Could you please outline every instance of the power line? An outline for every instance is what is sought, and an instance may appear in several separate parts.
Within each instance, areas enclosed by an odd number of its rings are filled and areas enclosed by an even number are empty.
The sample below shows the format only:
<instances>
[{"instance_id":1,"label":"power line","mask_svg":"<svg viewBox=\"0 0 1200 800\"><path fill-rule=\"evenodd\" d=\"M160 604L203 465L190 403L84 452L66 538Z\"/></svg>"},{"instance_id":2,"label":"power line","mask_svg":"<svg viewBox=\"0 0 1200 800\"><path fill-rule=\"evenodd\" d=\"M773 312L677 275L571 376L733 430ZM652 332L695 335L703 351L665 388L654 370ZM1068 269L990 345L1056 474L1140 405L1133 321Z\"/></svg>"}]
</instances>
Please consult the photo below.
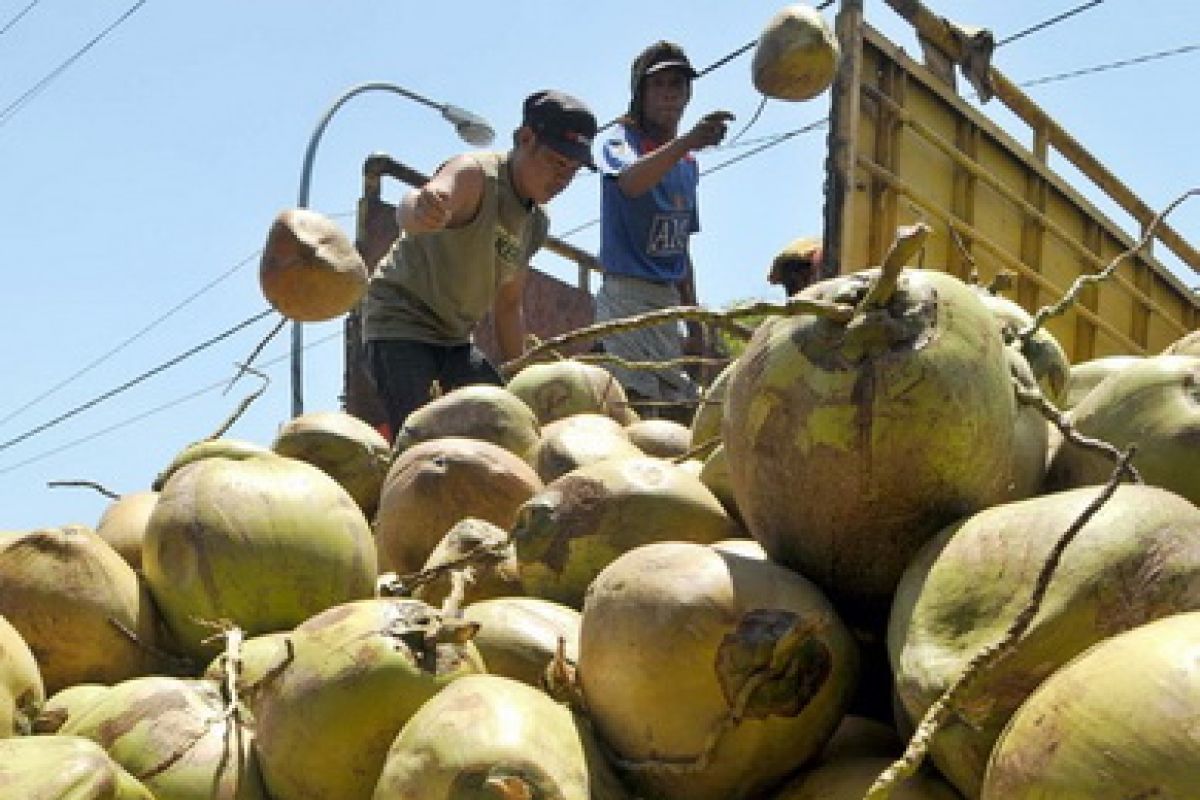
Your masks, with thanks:
<instances>
[{"instance_id":1,"label":"power line","mask_svg":"<svg viewBox=\"0 0 1200 800\"><path fill-rule=\"evenodd\" d=\"M1147 54L1135 57L1051 75L1027 81L1021 83L1021 87L1030 87L1072 78L1087 76L1115 69L1149 62L1176 55L1184 54L1200 50L1200 44L1190 44L1171 49Z\"/></svg>"},{"instance_id":2,"label":"power line","mask_svg":"<svg viewBox=\"0 0 1200 800\"><path fill-rule=\"evenodd\" d=\"M112 432L129 426L149 417L175 407L195 398L225 387L228 382L223 379L185 395L99 430L0 469L0 475L6 474L104 436ZM303 349L307 351L324 344L341 335L341 331L332 333L306 344ZM262 366L267 367L277 364L291 355L285 354L266 361Z\"/></svg>"},{"instance_id":3,"label":"power line","mask_svg":"<svg viewBox=\"0 0 1200 800\"><path fill-rule=\"evenodd\" d=\"M54 418L31 429L20 435L0 444L1 452L91 408L115 396L194 355L273 313L275 309L266 309L258 314L209 339L177 356L145 372L121 385L98 396Z\"/></svg>"},{"instance_id":4,"label":"power line","mask_svg":"<svg viewBox=\"0 0 1200 800\"><path fill-rule=\"evenodd\" d=\"M8 22L0 29L0 36L2 36L6 33L41 1L39 0L32 0L26 7L19 12Z\"/></svg>"},{"instance_id":5,"label":"power line","mask_svg":"<svg viewBox=\"0 0 1200 800\"><path fill-rule=\"evenodd\" d=\"M998 48L1036 32L1043 30L1084 11L1101 4L1105 0L1091 0L1037 24L1011 35L1000 41L994 46Z\"/></svg>"},{"instance_id":6,"label":"power line","mask_svg":"<svg viewBox=\"0 0 1200 800\"><path fill-rule=\"evenodd\" d=\"M76 61L130 17L145 4L148 0L139 0L135 4L99 34L87 43L51 72L0 112L0 127L6 125L16 113L35 97Z\"/></svg>"}]
</instances>

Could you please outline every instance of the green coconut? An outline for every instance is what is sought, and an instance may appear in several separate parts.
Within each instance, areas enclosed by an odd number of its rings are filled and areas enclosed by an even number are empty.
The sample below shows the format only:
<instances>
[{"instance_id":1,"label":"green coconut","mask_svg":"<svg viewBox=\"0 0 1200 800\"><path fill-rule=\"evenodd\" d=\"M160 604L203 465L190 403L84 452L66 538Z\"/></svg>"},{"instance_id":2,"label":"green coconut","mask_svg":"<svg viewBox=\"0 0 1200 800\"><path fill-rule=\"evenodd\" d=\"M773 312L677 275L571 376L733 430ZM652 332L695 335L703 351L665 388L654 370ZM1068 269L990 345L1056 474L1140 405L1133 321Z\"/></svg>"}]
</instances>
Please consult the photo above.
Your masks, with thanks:
<instances>
[{"instance_id":1,"label":"green coconut","mask_svg":"<svg viewBox=\"0 0 1200 800\"><path fill-rule=\"evenodd\" d=\"M159 616L136 572L106 541L85 525L62 526L0 537L0 613L17 629L36 657L47 694L78 683L112 683L149 673L163 666L157 656Z\"/></svg>"},{"instance_id":2,"label":"green coconut","mask_svg":"<svg viewBox=\"0 0 1200 800\"><path fill-rule=\"evenodd\" d=\"M713 450L703 462L699 474L700 480L717 498L732 518L741 523L742 519L737 506L736 496L733 487L727 451L722 443Z\"/></svg>"},{"instance_id":3,"label":"green coconut","mask_svg":"<svg viewBox=\"0 0 1200 800\"><path fill-rule=\"evenodd\" d=\"M625 427L610 417L597 414L576 414L547 424L542 427L541 437L535 451L534 464L538 474L544 482L549 482L579 467L613 457L630 457L644 454L632 441Z\"/></svg>"},{"instance_id":4,"label":"green coconut","mask_svg":"<svg viewBox=\"0 0 1200 800\"><path fill-rule=\"evenodd\" d=\"M541 686L546 667L556 655L561 640L565 658L572 664L578 660L579 612L563 605L538 598L526 597L499 597L472 603L463 609L464 618L480 625L473 641L487 665L489 673L503 676L537 687Z\"/></svg>"},{"instance_id":5,"label":"green coconut","mask_svg":"<svg viewBox=\"0 0 1200 800\"><path fill-rule=\"evenodd\" d=\"M625 427L631 442L647 455L670 459L683 455L688 452L691 446L691 429L681 423L666 419L648 419L638 421Z\"/></svg>"},{"instance_id":6,"label":"green coconut","mask_svg":"<svg viewBox=\"0 0 1200 800\"><path fill-rule=\"evenodd\" d=\"M83 737L50 735L34 737L17 737L0 740L0 781L5 797L24 800L155 800L154 795L141 783L110 758L99 745Z\"/></svg>"},{"instance_id":7,"label":"green coconut","mask_svg":"<svg viewBox=\"0 0 1200 800\"><path fill-rule=\"evenodd\" d=\"M1028 403L1020 403L1014 423L1013 462L1010 473L1011 481L1008 494L1011 500L1024 499L1042 493L1048 468L1052 430L1057 434L1057 429L1049 423L1038 406ZM1045 391L1035 385L1035 380L1025 358L1010 347L1007 354L1009 361L1012 379L1028 391Z\"/></svg>"},{"instance_id":8,"label":"green coconut","mask_svg":"<svg viewBox=\"0 0 1200 800\"><path fill-rule=\"evenodd\" d=\"M415 410L405 420L394 441L394 451L398 455L419 442L448 437L460 437L487 441L509 450L523 460L530 462L540 435L539 423L533 411L514 394L500 387L488 385L470 385L453 390Z\"/></svg>"},{"instance_id":9,"label":"green coconut","mask_svg":"<svg viewBox=\"0 0 1200 800\"><path fill-rule=\"evenodd\" d=\"M1200 750L1196 723L1200 716L1200 695L1197 691L1197 669L1200 664L1200 611L1161 618L1099 643L1049 677L1015 713L992 752L981 794L982 800L1020 800L1042 798L1061 800L1125 800L1129 798L1195 798L1200 787Z\"/></svg>"},{"instance_id":10,"label":"green coconut","mask_svg":"<svg viewBox=\"0 0 1200 800\"><path fill-rule=\"evenodd\" d=\"M878 756L843 757L825 761L795 778L776 794L770 795L770 800L861 800L881 773L891 765L892 759ZM961 800L961 796L947 782L930 771L923 771L897 784L890 795L893 800Z\"/></svg>"},{"instance_id":11,"label":"green coconut","mask_svg":"<svg viewBox=\"0 0 1200 800\"><path fill-rule=\"evenodd\" d=\"M543 487L542 481L530 465L505 448L488 441L456 437L446 437L418 443L397 455L384 483L374 526L381 570L405 573L420 570L443 538L460 520L470 517L484 520L507 530L513 524L519 507Z\"/></svg>"},{"instance_id":12,"label":"green coconut","mask_svg":"<svg viewBox=\"0 0 1200 800\"><path fill-rule=\"evenodd\" d=\"M723 429L735 497L746 526L774 560L801 572L826 590L852 627L873 633L886 616L896 581L917 549L947 523L1012 496L1017 405L1006 348L994 319L974 290L946 273L908 268L900 272L895 290L878 301L866 299L879 280L879 269L860 272L809 286L798 297L864 307L848 323L811 315L774 318L761 324L730 375Z\"/></svg>"},{"instance_id":13,"label":"green coconut","mask_svg":"<svg viewBox=\"0 0 1200 800\"><path fill-rule=\"evenodd\" d=\"M1200 505L1200 357L1173 355L1139 359L1100 384L1070 411L1069 420L1081 434L1107 442L1121 450L1136 444L1137 450L1132 462L1146 483L1168 489ZM1049 468L1046 484L1053 490L1105 483L1112 470L1112 461L1094 450L1065 442L1057 448Z\"/></svg>"},{"instance_id":14,"label":"green coconut","mask_svg":"<svg viewBox=\"0 0 1200 800\"><path fill-rule=\"evenodd\" d=\"M1109 376L1120 372L1127 367L1140 361L1144 357L1127 355L1116 355L1097 358L1071 365L1068 383L1060 408L1065 411L1071 409L1076 405L1101 382Z\"/></svg>"},{"instance_id":15,"label":"green coconut","mask_svg":"<svg viewBox=\"0 0 1200 800\"><path fill-rule=\"evenodd\" d=\"M622 800L629 797L604 759L584 723L577 719L569 709L523 683L495 675L475 675L456 680L419 708L393 742L372 800L465 800L469 798L511 800L540 798L570 800Z\"/></svg>"},{"instance_id":16,"label":"green coconut","mask_svg":"<svg viewBox=\"0 0 1200 800\"><path fill-rule=\"evenodd\" d=\"M706 390L692 418L690 447L697 447L721 436L723 412L729 377L733 368L733 361L718 373Z\"/></svg>"},{"instance_id":17,"label":"green coconut","mask_svg":"<svg viewBox=\"0 0 1200 800\"><path fill-rule=\"evenodd\" d=\"M1059 405L1063 401L1070 377L1071 364L1064 349L1055 337L1046 328L1039 328L1032 336L1019 344L1019 351L1027 363L1043 395L1054 404ZM993 293L981 287L975 287L980 297L999 323L1006 340L1015 342L1018 333L1032 324L1033 316L1013 300Z\"/></svg>"},{"instance_id":18,"label":"green coconut","mask_svg":"<svg viewBox=\"0 0 1200 800\"><path fill-rule=\"evenodd\" d=\"M349 603L327 610L298 625L290 637L291 657L263 686L256 708L256 745L267 787L273 797L312 800L343 800L370 797L393 739L421 704L459 677L485 672L483 663L469 639L476 626L448 618L417 600L377 598Z\"/></svg>"},{"instance_id":19,"label":"green coconut","mask_svg":"<svg viewBox=\"0 0 1200 800\"><path fill-rule=\"evenodd\" d=\"M283 424L271 445L272 450L281 455L305 461L323 470L346 489L368 519L372 518L378 505L381 487L390 465L391 456L390 443L376 430L360 419L342 411L323 411L299 415Z\"/></svg>"},{"instance_id":20,"label":"green coconut","mask_svg":"<svg viewBox=\"0 0 1200 800\"><path fill-rule=\"evenodd\" d=\"M610 459L586 465L553 481L521 507L512 532L526 594L580 609L588 584L612 560L635 547L649 542L673 540L708 543L740 535L743 531L696 476L666 460L642 456Z\"/></svg>"},{"instance_id":21,"label":"green coconut","mask_svg":"<svg viewBox=\"0 0 1200 800\"><path fill-rule=\"evenodd\" d=\"M633 549L608 565L590 586L582 614L577 675L589 715L625 776L648 797L692 800L754 798L815 757L833 732L845 712L857 678L856 644L820 590L796 572L762 559L747 558L691 542L660 542Z\"/></svg>"},{"instance_id":22,"label":"green coconut","mask_svg":"<svg viewBox=\"0 0 1200 800\"><path fill-rule=\"evenodd\" d=\"M102 697L65 721L57 734L87 737L102 747L112 759L145 785L156 797L177 800L266 800L250 733L235 714L226 713L226 703L217 684L208 681L151 676L126 680L109 688Z\"/></svg>"},{"instance_id":23,"label":"green coconut","mask_svg":"<svg viewBox=\"0 0 1200 800\"><path fill-rule=\"evenodd\" d=\"M989 753L1010 716L1053 671L1096 642L1165 615L1200 607L1200 509L1180 497L1157 487L1122 484L1069 544L1050 582L1040 611L1007 658L969 683L956 705L957 711L932 739L931 755L941 772L969 797L977 797ZM898 693L910 720L920 719L932 703L955 681L967 662L984 648L1000 640L1028 601L1053 545L1097 497L1101 487L1089 487L996 506L946 528L916 556L899 585L890 621L888 647Z\"/></svg>"},{"instance_id":24,"label":"green coconut","mask_svg":"<svg viewBox=\"0 0 1200 800\"><path fill-rule=\"evenodd\" d=\"M524 367L508 381L505 388L528 405L542 425L577 414L593 413L608 416L623 425L635 420L622 385L606 370L596 365L569 359L535 364Z\"/></svg>"},{"instance_id":25,"label":"green coconut","mask_svg":"<svg viewBox=\"0 0 1200 800\"><path fill-rule=\"evenodd\" d=\"M190 444L177 454L170 464L159 473L154 480L151 487L153 491L160 491L171 476L180 469L189 464L209 458L216 457L232 460L239 460L271 453L270 449L254 443L235 439L218 438L203 440Z\"/></svg>"},{"instance_id":26,"label":"green coconut","mask_svg":"<svg viewBox=\"0 0 1200 800\"><path fill-rule=\"evenodd\" d=\"M417 587L412 596L435 606L441 606L453 589L452 572L469 568L459 605L465 605L496 597L505 597L523 594L515 547L506 530L486 521L473 518L464 518L453 526L434 550L420 572L431 574L437 573L437 577Z\"/></svg>"},{"instance_id":27,"label":"green coconut","mask_svg":"<svg viewBox=\"0 0 1200 800\"><path fill-rule=\"evenodd\" d=\"M1164 355L1181 355L1200 356L1200 330L1197 330L1185 335L1167 347L1163 352Z\"/></svg>"},{"instance_id":28,"label":"green coconut","mask_svg":"<svg viewBox=\"0 0 1200 800\"><path fill-rule=\"evenodd\" d=\"M375 546L369 525L355 501L336 481L311 464L270 453L238 460L210 457L182 468L167 481L147 527L143 556L144 577L182 653L206 661L220 650L213 625L227 619L249 636L290 628L319 611L350 600L373 596L377 569Z\"/></svg>"},{"instance_id":29,"label":"green coconut","mask_svg":"<svg viewBox=\"0 0 1200 800\"><path fill-rule=\"evenodd\" d=\"M96 533L103 539L135 570L140 570L143 542L145 529L158 498L158 491L140 491L122 495L108 505L102 514L95 529Z\"/></svg>"},{"instance_id":30,"label":"green coconut","mask_svg":"<svg viewBox=\"0 0 1200 800\"><path fill-rule=\"evenodd\" d=\"M38 734L55 734L69 719L78 716L97 702L104 696L109 687L102 684L83 683L64 688L55 693L47 699L34 723L34 732Z\"/></svg>"},{"instance_id":31,"label":"green coconut","mask_svg":"<svg viewBox=\"0 0 1200 800\"><path fill-rule=\"evenodd\" d=\"M29 734L46 699L44 685L34 655L20 634L4 617L0 615L0 739L11 736Z\"/></svg>"},{"instance_id":32,"label":"green coconut","mask_svg":"<svg viewBox=\"0 0 1200 800\"><path fill-rule=\"evenodd\" d=\"M231 672L235 680L235 690L239 700L252 714L256 716L257 702L264 689L291 657L290 631L278 631L251 637L242 641L238 649L236 662L231 671L229 653L223 652L210 662L201 677L227 688Z\"/></svg>"}]
</instances>

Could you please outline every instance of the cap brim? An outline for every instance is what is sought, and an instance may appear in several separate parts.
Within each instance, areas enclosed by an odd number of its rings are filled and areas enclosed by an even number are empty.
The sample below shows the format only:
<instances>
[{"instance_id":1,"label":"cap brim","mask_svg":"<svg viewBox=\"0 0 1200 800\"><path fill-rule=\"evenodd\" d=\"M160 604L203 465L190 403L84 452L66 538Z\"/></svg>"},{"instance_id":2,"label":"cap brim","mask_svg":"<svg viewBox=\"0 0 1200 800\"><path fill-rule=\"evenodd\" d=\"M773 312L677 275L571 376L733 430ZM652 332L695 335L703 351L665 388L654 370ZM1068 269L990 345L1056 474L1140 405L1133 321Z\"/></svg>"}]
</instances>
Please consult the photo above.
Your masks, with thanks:
<instances>
[{"instance_id":1,"label":"cap brim","mask_svg":"<svg viewBox=\"0 0 1200 800\"><path fill-rule=\"evenodd\" d=\"M590 148L583 144L555 139L547 139L543 142L553 150L564 157L577 161L594 172L597 168Z\"/></svg>"},{"instance_id":2,"label":"cap brim","mask_svg":"<svg viewBox=\"0 0 1200 800\"><path fill-rule=\"evenodd\" d=\"M645 70L644 75L649 75L669 69L677 69L682 71L691 79L697 78L698 74L689 62L677 60L666 60L652 65Z\"/></svg>"}]
</instances>

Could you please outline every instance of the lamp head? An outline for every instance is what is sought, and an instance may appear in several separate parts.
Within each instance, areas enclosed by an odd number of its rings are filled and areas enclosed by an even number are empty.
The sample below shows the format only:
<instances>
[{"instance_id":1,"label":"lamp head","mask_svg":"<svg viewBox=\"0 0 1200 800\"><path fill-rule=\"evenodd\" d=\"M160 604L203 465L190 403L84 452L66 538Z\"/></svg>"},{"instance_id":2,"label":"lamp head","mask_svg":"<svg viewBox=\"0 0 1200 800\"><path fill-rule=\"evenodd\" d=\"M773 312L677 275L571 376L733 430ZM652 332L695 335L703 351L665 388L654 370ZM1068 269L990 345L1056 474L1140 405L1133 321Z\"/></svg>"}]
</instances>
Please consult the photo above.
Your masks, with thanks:
<instances>
[{"instance_id":1,"label":"lamp head","mask_svg":"<svg viewBox=\"0 0 1200 800\"><path fill-rule=\"evenodd\" d=\"M495 135L491 126L481 117L454 105L447 104L441 108L443 117L454 126L460 137L469 144L476 146L488 146L494 141Z\"/></svg>"}]
</instances>

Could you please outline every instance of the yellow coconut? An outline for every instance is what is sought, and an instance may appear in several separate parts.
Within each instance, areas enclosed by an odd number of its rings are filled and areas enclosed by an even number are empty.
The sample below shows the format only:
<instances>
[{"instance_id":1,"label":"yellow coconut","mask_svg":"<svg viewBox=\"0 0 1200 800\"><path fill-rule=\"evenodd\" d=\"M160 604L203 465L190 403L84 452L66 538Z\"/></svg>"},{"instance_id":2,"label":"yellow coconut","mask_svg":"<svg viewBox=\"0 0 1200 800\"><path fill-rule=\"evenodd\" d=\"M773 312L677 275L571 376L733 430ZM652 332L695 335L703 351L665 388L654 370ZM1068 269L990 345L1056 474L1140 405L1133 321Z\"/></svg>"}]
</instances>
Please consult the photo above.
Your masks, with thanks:
<instances>
[{"instance_id":1,"label":"yellow coconut","mask_svg":"<svg viewBox=\"0 0 1200 800\"><path fill-rule=\"evenodd\" d=\"M302 322L324 321L345 314L358 303L367 288L368 272L362 258L338 225L326 216L310 209L287 209L278 214L271 226L260 263L259 278L263 295L274 308L290 319Z\"/></svg>"},{"instance_id":2,"label":"yellow coconut","mask_svg":"<svg viewBox=\"0 0 1200 800\"><path fill-rule=\"evenodd\" d=\"M90 528L79 524L55 529L45 529L7 536L0 544L0 613L19 631L35 655L48 694L78 683L112 683L152 672L161 666L157 657L159 617L135 570Z\"/></svg>"},{"instance_id":3,"label":"yellow coconut","mask_svg":"<svg viewBox=\"0 0 1200 800\"><path fill-rule=\"evenodd\" d=\"M505 388L527 404L542 425L577 414L592 413L605 415L625 425L634 420L623 387L608 371L596 365L569 359L530 365L521 370L508 381Z\"/></svg>"},{"instance_id":4,"label":"yellow coconut","mask_svg":"<svg viewBox=\"0 0 1200 800\"><path fill-rule=\"evenodd\" d=\"M46 698L44 686L34 655L20 634L4 617L0 615L0 738L29 734Z\"/></svg>"},{"instance_id":5,"label":"yellow coconut","mask_svg":"<svg viewBox=\"0 0 1200 800\"><path fill-rule=\"evenodd\" d=\"M418 710L395 738L372 798L376 800L475 798L494 798L498 800L533 800L537 798L572 800L623 800L628 797L592 739L586 723L579 721L572 712L543 693L517 681L494 675L467 676L447 686Z\"/></svg>"},{"instance_id":6,"label":"yellow coconut","mask_svg":"<svg viewBox=\"0 0 1200 800\"><path fill-rule=\"evenodd\" d=\"M381 570L404 574L421 569L446 534L461 520L468 517L484 520L507 530L512 525L520 506L542 488L542 482L530 465L505 448L487 441L456 437L446 437L420 442L398 454L384 482L374 526Z\"/></svg>"},{"instance_id":7,"label":"yellow coconut","mask_svg":"<svg viewBox=\"0 0 1200 800\"><path fill-rule=\"evenodd\" d=\"M818 10L806 5L796 4L787 6L772 17L758 39L751 67L754 86L758 91L773 99L796 101L812 99L830 87L836 74L839 56L839 46L835 35Z\"/></svg>"},{"instance_id":8,"label":"yellow coconut","mask_svg":"<svg viewBox=\"0 0 1200 800\"><path fill-rule=\"evenodd\" d=\"M99 745L83 737L50 735L34 737L17 737L0 740L0 784L6 797L23 800L154 800L154 796L144 785L111 759Z\"/></svg>"},{"instance_id":9,"label":"yellow coconut","mask_svg":"<svg viewBox=\"0 0 1200 800\"><path fill-rule=\"evenodd\" d=\"M96 533L110 545L134 570L140 570L141 564L142 547L146 526L158 498L158 491L141 491L122 495L107 506L97 524Z\"/></svg>"},{"instance_id":10,"label":"yellow coconut","mask_svg":"<svg viewBox=\"0 0 1200 800\"><path fill-rule=\"evenodd\" d=\"M1050 676L1015 713L992 752L980 796L982 800L1032 800L1037 797L1058 800L1125 800L1129 798L1195 798L1200 787L1200 749L1197 745L1197 721L1200 717L1200 694L1196 690L1200 667L1200 611L1166 617L1102 641Z\"/></svg>"},{"instance_id":11,"label":"yellow coconut","mask_svg":"<svg viewBox=\"0 0 1200 800\"><path fill-rule=\"evenodd\" d=\"M696 800L733 800L756 797L817 756L845 712L857 678L857 647L822 592L798 573L765 560L732 555L704 545L681 542L662 542L635 548L609 564L589 587L582 615L577 675L590 717L624 775L647 797Z\"/></svg>"},{"instance_id":12,"label":"yellow coconut","mask_svg":"<svg viewBox=\"0 0 1200 800\"><path fill-rule=\"evenodd\" d=\"M693 474L665 460L643 456L630 458L615 458L584 466L553 481L521 507L512 531L526 593L579 609L588 584L608 563L634 547L650 542L674 540L708 543L741 535L740 526L732 520L714 495Z\"/></svg>"},{"instance_id":13,"label":"yellow coconut","mask_svg":"<svg viewBox=\"0 0 1200 800\"><path fill-rule=\"evenodd\" d=\"M530 597L498 597L467 605L463 611L464 617L480 626L473 640L488 667L488 672L523 682L532 686L541 686L546 667L555 656L561 639L565 657L572 664L578 660L579 611L554 602Z\"/></svg>"},{"instance_id":14,"label":"yellow coconut","mask_svg":"<svg viewBox=\"0 0 1200 800\"><path fill-rule=\"evenodd\" d=\"M665 419L645 419L626 426L626 431L631 442L647 455L670 459L687 453L691 445L691 429L681 423Z\"/></svg>"},{"instance_id":15,"label":"yellow coconut","mask_svg":"<svg viewBox=\"0 0 1200 800\"><path fill-rule=\"evenodd\" d=\"M358 504L367 518L371 520L377 508L382 484L391 460L390 443L376 430L358 418L341 411L322 411L300 415L283 423L270 448L278 454L308 462L321 469L341 484Z\"/></svg>"},{"instance_id":16,"label":"yellow coconut","mask_svg":"<svg viewBox=\"0 0 1200 800\"><path fill-rule=\"evenodd\" d=\"M631 441L626 428L610 417L597 414L576 414L544 425L534 456L534 465L542 481L548 482L579 467L609 458L641 455L642 451Z\"/></svg>"}]
</instances>

